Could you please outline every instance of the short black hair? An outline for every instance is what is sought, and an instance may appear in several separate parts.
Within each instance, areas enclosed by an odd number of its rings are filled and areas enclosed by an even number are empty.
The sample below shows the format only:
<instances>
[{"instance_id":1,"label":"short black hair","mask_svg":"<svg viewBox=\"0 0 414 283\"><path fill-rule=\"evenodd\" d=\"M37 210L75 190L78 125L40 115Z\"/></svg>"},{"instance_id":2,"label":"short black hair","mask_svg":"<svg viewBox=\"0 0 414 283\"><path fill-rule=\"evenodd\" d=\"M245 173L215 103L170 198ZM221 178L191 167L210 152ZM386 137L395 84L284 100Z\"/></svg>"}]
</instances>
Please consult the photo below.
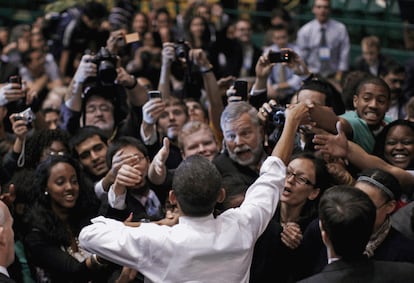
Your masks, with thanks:
<instances>
[{"instance_id":1,"label":"short black hair","mask_svg":"<svg viewBox=\"0 0 414 283\"><path fill-rule=\"evenodd\" d=\"M86 140L96 135L97 136L101 139L101 141L107 144L107 138L102 130L95 126L86 126L81 128L73 135L69 141L69 145L71 152L72 156L76 158L78 157L78 154L75 148L80 144Z\"/></svg>"},{"instance_id":2,"label":"short black hair","mask_svg":"<svg viewBox=\"0 0 414 283\"><path fill-rule=\"evenodd\" d=\"M394 60L390 60L392 61L387 62L384 67L381 71L380 75L383 77L384 77L390 73L395 74L400 74L405 73L405 69L403 65L398 62Z\"/></svg>"},{"instance_id":3,"label":"short black hair","mask_svg":"<svg viewBox=\"0 0 414 283\"><path fill-rule=\"evenodd\" d=\"M338 115L345 113L345 107L341 95L335 87L329 82L321 76L313 73L310 77L303 81L303 84L297 92L298 98L300 93L303 90L310 90L319 92L325 94L325 106L332 107L333 111Z\"/></svg>"},{"instance_id":4,"label":"short black hair","mask_svg":"<svg viewBox=\"0 0 414 283\"><path fill-rule=\"evenodd\" d=\"M94 1L89 1L84 5L82 10L84 15L85 15L90 19L92 20L97 19L103 19L108 16L108 11L106 7L101 3Z\"/></svg>"},{"instance_id":5,"label":"short black hair","mask_svg":"<svg viewBox=\"0 0 414 283\"><path fill-rule=\"evenodd\" d=\"M123 148L127 146L132 146L136 148L146 157L148 157L148 151L144 144L139 140L133 137L129 136L122 136L112 142L109 147L106 156L106 162L109 169L112 165L112 159L116 152Z\"/></svg>"},{"instance_id":6,"label":"short black hair","mask_svg":"<svg viewBox=\"0 0 414 283\"><path fill-rule=\"evenodd\" d=\"M183 160L176 170L174 175L172 187L182 211L185 215L198 217L208 215L212 213L216 204L221 187L221 176L215 165L206 158L200 155L192 155Z\"/></svg>"},{"instance_id":7,"label":"short black hair","mask_svg":"<svg viewBox=\"0 0 414 283\"><path fill-rule=\"evenodd\" d=\"M388 85L384 80L379 77L373 76L369 76L369 77L362 79L358 85L356 89L356 91L355 95L358 96L362 88L363 87L368 84L372 84L383 87L386 91L388 95L388 99L390 99L390 89Z\"/></svg>"},{"instance_id":8,"label":"short black hair","mask_svg":"<svg viewBox=\"0 0 414 283\"><path fill-rule=\"evenodd\" d=\"M346 185L339 185L328 189L323 195L320 201L319 208L319 217L322 228L326 233L336 254L345 260L353 260L363 258L365 249L373 230L376 216L376 208L374 204L367 194L360 190L354 187Z\"/></svg>"}]
</instances>

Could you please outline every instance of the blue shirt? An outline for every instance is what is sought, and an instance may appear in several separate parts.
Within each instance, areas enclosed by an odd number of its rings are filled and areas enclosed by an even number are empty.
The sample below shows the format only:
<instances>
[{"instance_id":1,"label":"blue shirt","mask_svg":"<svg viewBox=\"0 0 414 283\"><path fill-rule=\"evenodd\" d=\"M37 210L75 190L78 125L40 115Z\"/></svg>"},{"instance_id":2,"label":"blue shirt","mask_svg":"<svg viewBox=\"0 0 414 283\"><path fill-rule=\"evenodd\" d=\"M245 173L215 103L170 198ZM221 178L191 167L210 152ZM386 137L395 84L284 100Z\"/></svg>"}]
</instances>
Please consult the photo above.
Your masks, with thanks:
<instances>
[{"instance_id":1,"label":"blue shirt","mask_svg":"<svg viewBox=\"0 0 414 283\"><path fill-rule=\"evenodd\" d=\"M322 25L315 19L306 24L298 31L297 44L301 50L301 54L310 71L314 73L319 73L325 76L336 73L338 71L344 71L348 70L349 64L350 43L348 33L345 25L337 21L330 19L324 24ZM320 50L321 34L322 36L321 29L323 26L326 30L326 35L327 47L329 48L330 52L327 69L321 71L321 61L319 52Z\"/></svg>"}]
</instances>

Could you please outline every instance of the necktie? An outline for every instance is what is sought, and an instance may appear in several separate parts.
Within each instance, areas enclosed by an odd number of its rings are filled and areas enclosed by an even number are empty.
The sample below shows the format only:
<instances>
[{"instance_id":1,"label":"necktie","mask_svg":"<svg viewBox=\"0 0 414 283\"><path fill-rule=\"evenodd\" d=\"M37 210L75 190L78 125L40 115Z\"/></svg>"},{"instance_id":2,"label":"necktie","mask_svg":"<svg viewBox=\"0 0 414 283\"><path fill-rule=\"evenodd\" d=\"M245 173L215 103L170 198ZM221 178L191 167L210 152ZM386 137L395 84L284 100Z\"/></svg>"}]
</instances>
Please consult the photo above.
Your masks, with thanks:
<instances>
[{"instance_id":1,"label":"necktie","mask_svg":"<svg viewBox=\"0 0 414 283\"><path fill-rule=\"evenodd\" d=\"M321 36L320 45L322 47L326 47L327 45L326 35L326 31L325 27L322 27L320 31L321 32Z\"/></svg>"},{"instance_id":2,"label":"necktie","mask_svg":"<svg viewBox=\"0 0 414 283\"><path fill-rule=\"evenodd\" d=\"M281 83L286 82L286 73L285 66L282 64L280 64L279 69L278 79L278 83Z\"/></svg>"},{"instance_id":3,"label":"necktie","mask_svg":"<svg viewBox=\"0 0 414 283\"><path fill-rule=\"evenodd\" d=\"M327 44L326 33L326 28L324 27L323 26L320 30L321 34L320 45L320 64L321 62L319 73L324 76L327 76L329 73L329 56L331 55L328 55L329 51Z\"/></svg>"},{"instance_id":4,"label":"necktie","mask_svg":"<svg viewBox=\"0 0 414 283\"><path fill-rule=\"evenodd\" d=\"M160 204L158 200L154 199L155 198L151 195L150 194L146 202L145 207L147 215L151 217L158 216L159 212L159 206Z\"/></svg>"}]
</instances>

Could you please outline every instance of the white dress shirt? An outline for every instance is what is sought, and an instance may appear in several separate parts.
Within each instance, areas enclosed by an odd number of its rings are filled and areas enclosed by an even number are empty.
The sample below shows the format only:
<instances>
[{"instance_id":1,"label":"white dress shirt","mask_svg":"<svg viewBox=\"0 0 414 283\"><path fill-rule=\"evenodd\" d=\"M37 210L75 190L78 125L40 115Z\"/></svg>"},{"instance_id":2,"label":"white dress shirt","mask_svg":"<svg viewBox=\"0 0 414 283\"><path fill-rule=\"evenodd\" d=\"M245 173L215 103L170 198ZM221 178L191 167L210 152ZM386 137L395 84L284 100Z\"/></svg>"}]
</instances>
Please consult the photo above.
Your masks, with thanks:
<instances>
[{"instance_id":1,"label":"white dress shirt","mask_svg":"<svg viewBox=\"0 0 414 283\"><path fill-rule=\"evenodd\" d=\"M159 225L151 223L144 223L138 228L126 226L121 222L101 217L92 219L93 224L84 228L79 235L80 246L87 250L122 266L127 266L139 271L147 278L153 282L232 282L248 282L251 262L255 243L268 224L276 209L281 191L284 186L285 172L285 164L277 157L268 157L261 167L261 175L248 190L244 201L239 208L229 209L215 219L212 215L201 217L180 216L178 224L172 227Z\"/></svg>"}]
</instances>

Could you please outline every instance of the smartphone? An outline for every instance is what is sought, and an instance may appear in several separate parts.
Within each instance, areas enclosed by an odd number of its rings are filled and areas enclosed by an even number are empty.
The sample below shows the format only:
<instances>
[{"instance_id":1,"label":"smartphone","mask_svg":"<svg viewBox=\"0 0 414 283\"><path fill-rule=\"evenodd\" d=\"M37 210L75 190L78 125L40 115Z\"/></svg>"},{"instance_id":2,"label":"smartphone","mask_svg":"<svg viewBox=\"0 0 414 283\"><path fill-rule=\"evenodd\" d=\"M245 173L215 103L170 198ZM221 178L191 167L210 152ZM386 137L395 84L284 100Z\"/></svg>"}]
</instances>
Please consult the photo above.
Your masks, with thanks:
<instances>
[{"instance_id":1,"label":"smartphone","mask_svg":"<svg viewBox=\"0 0 414 283\"><path fill-rule=\"evenodd\" d=\"M241 97L243 101L247 101L248 87L248 82L244 80L236 80L234 83L234 88L236 91L235 95Z\"/></svg>"},{"instance_id":2,"label":"smartphone","mask_svg":"<svg viewBox=\"0 0 414 283\"><path fill-rule=\"evenodd\" d=\"M271 63L276 63L289 62L291 58L291 52L289 51L283 51L279 52L271 51L268 54L268 58Z\"/></svg>"},{"instance_id":3,"label":"smartphone","mask_svg":"<svg viewBox=\"0 0 414 283\"><path fill-rule=\"evenodd\" d=\"M21 77L16 75L12 76L10 76L9 81L9 83L16 83L20 85L21 85L22 81L21 83Z\"/></svg>"},{"instance_id":4,"label":"smartphone","mask_svg":"<svg viewBox=\"0 0 414 283\"><path fill-rule=\"evenodd\" d=\"M151 90L153 91L149 91L147 92L148 96L149 99L160 98L162 98L161 93L160 91L156 90Z\"/></svg>"}]
</instances>

